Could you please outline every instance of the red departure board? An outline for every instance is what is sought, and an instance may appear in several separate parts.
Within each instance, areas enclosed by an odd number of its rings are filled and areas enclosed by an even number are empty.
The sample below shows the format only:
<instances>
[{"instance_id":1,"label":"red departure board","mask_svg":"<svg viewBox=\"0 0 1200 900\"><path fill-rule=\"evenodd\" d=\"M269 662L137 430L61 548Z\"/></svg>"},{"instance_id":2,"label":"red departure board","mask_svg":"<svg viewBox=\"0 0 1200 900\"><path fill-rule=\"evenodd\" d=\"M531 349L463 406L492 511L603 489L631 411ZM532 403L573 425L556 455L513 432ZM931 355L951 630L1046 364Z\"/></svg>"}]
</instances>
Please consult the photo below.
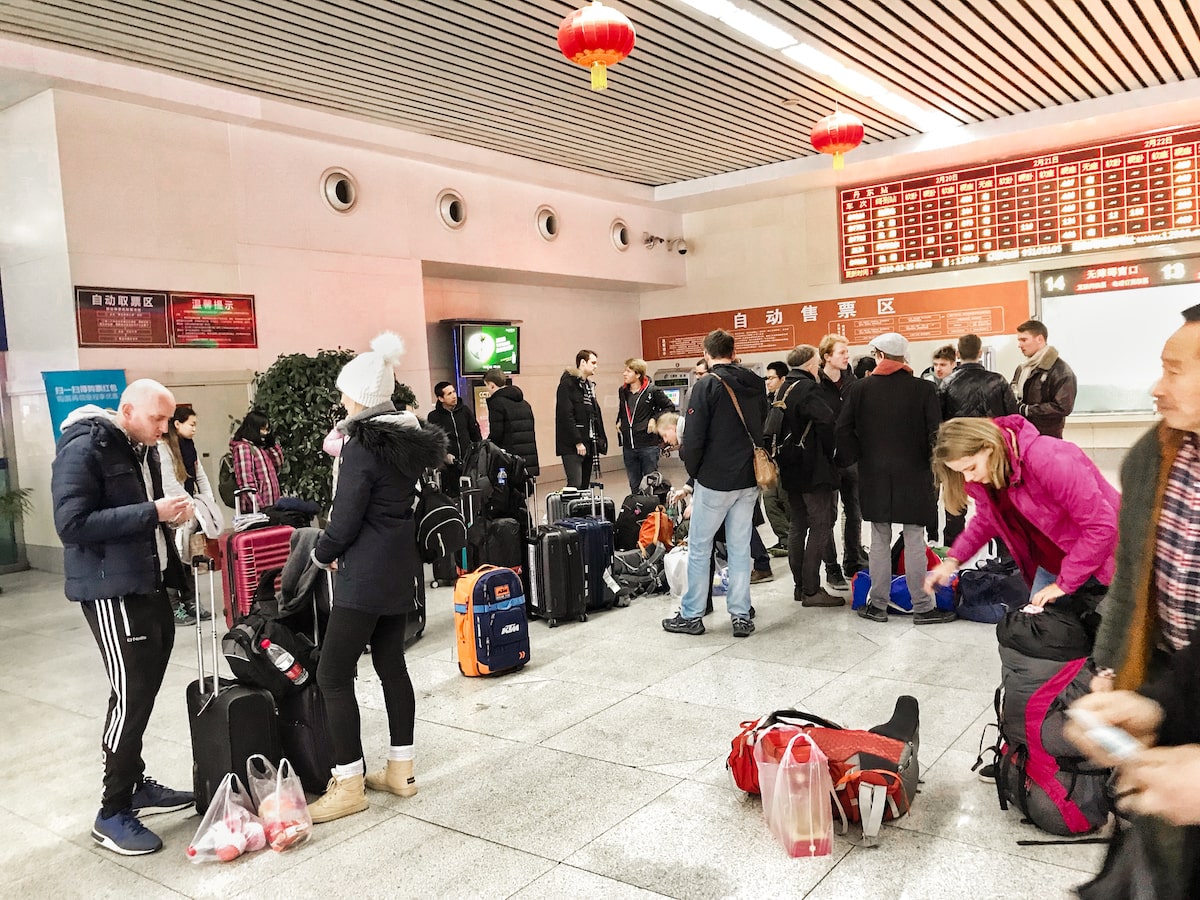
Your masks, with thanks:
<instances>
[{"instance_id":1,"label":"red departure board","mask_svg":"<svg viewBox=\"0 0 1200 900\"><path fill-rule=\"evenodd\" d=\"M983 265L1200 237L1197 215L1196 170L1200 125L1123 140L894 181L851 187L839 191L842 281Z\"/></svg>"}]
</instances>

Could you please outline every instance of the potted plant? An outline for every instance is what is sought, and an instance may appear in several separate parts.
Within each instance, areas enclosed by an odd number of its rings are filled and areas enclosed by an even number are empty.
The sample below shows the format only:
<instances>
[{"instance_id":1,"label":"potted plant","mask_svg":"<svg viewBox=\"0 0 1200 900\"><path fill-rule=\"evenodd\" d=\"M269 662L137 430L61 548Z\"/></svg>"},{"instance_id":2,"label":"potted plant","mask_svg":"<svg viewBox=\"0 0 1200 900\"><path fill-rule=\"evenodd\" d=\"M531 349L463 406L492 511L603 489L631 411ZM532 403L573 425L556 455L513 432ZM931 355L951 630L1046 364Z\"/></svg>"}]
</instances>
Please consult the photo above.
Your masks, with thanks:
<instances>
[{"instance_id":1,"label":"potted plant","mask_svg":"<svg viewBox=\"0 0 1200 900\"><path fill-rule=\"evenodd\" d=\"M280 356L265 372L256 374L255 406L266 413L283 450L284 464L280 477L281 493L317 502L323 510L331 503L331 460L322 450L322 442L334 424L345 415L336 381L341 369L358 354L353 350L319 350L316 355L290 354ZM392 398L398 409L413 409L416 405L415 395L407 385L398 384Z\"/></svg>"},{"instance_id":2,"label":"potted plant","mask_svg":"<svg viewBox=\"0 0 1200 900\"><path fill-rule=\"evenodd\" d=\"M4 523L6 533L0 534L0 565L12 565L19 562L19 558L16 534L16 527L26 514L31 512L33 507L31 496L33 492L31 488L10 488L0 491L0 522Z\"/></svg>"}]
</instances>

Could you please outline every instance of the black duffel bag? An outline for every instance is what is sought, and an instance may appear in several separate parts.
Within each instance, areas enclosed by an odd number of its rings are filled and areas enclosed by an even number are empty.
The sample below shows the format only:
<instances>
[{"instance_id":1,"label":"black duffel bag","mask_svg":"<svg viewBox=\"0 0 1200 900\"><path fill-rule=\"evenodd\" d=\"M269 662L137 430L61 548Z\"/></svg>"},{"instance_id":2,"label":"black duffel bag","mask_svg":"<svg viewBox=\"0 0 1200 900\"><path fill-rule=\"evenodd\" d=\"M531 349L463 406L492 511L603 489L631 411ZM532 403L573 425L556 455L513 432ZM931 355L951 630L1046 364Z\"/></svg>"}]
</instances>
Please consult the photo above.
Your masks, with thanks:
<instances>
[{"instance_id":1,"label":"black duffel bag","mask_svg":"<svg viewBox=\"0 0 1200 900\"><path fill-rule=\"evenodd\" d=\"M956 612L960 618L991 624L999 623L1009 611L1019 609L1027 604L1030 590L1014 561L986 560L979 563L973 568L961 570L958 575L958 599Z\"/></svg>"},{"instance_id":2,"label":"black duffel bag","mask_svg":"<svg viewBox=\"0 0 1200 900\"><path fill-rule=\"evenodd\" d=\"M282 623L257 613L252 613L238 622L222 639L222 652L235 678L240 682L269 690L277 701L311 683L316 683L316 657L313 643L307 636L298 634ZM270 641L271 649L262 647L264 641ZM292 660L285 668L280 662L287 662L287 656ZM281 651L287 655L280 658Z\"/></svg>"}]
</instances>

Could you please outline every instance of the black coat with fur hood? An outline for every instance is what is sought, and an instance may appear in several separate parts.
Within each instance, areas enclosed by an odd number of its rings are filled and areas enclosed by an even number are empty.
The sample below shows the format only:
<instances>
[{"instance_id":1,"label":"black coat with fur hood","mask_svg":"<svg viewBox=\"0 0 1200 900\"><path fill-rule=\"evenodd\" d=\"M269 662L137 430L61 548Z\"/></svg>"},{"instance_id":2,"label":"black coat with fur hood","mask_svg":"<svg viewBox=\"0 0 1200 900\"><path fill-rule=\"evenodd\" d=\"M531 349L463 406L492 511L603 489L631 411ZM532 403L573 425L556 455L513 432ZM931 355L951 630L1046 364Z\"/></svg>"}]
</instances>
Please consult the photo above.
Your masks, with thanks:
<instances>
[{"instance_id":1,"label":"black coat with fur hood","mask_svg":"<svg viewBox=\"0 0 1200 900\"><path fill-rule=\"evenodd\" d=\"M438 466L446 454L446 433L434 426L417 427L401 424L406 418L397 413L385 413L358 420L351 419L345 427L349 437L340 454L340 468L329 525L318 542L313 554L322 565L337 559L333 605L381 615L397 615L415 610L419 583L423 576L422 563L417 551L413 513L417 479L426 468Z\"/></svg>"}]
</instances>

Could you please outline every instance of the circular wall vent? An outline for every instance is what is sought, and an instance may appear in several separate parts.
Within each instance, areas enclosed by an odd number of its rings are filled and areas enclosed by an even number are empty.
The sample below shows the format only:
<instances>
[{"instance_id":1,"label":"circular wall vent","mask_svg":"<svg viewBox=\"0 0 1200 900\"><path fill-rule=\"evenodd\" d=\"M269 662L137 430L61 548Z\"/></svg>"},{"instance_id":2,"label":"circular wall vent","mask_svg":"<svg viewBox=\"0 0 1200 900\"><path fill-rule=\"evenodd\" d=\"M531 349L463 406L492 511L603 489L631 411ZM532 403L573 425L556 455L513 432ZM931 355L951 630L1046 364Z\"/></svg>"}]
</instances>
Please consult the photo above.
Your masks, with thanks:
<instances>
[{"instance_id":1,"label":"circular wall vent","mask_svg":"<svg viewBox=\"0 0 1200 900\"><path fill-rule=\"evenodd\" d=\"M345 170L335 168L327 170L321 177L322 195L331 208L340 213L346 213L353 209L358 199L358 188L356 180Z\"/></svg>"},{"instance_id":2,"label":"circular wall vent","mask_svg":"<svg viewBox=\"0 0 1200 900\"><path fill-rule=\"evenodd\" d=\"M615 249L622 252L626 250L630 247L630 237L627 223L621 219L615 219L610 228L610 238Z\"/></svg>"},{"instance_id":3,"label":"circular wall vent","mask_svg":"<svg viewBox=\"0 0 1200 900\"><path fill-rule=\"evenodd\" d=\"M536 213L536 222L538 230L543 239L547 241L552 241L558 236L559 230L559 221L555 211L551 206L544 205L539 207Z\"/></svg>"},{"instance_id":4,"label":"circular wall vent","mask_svg":"<svg viewBox=\"0 0 1200 900\"><path fill-rule=\"evenodd\" d=\"M440 219L445 226L451 229L460 229L467 220L467 207L461 195L456 190L446 189L439 194L437 200L437 207Z\"/></svg>"}]
</instances>

